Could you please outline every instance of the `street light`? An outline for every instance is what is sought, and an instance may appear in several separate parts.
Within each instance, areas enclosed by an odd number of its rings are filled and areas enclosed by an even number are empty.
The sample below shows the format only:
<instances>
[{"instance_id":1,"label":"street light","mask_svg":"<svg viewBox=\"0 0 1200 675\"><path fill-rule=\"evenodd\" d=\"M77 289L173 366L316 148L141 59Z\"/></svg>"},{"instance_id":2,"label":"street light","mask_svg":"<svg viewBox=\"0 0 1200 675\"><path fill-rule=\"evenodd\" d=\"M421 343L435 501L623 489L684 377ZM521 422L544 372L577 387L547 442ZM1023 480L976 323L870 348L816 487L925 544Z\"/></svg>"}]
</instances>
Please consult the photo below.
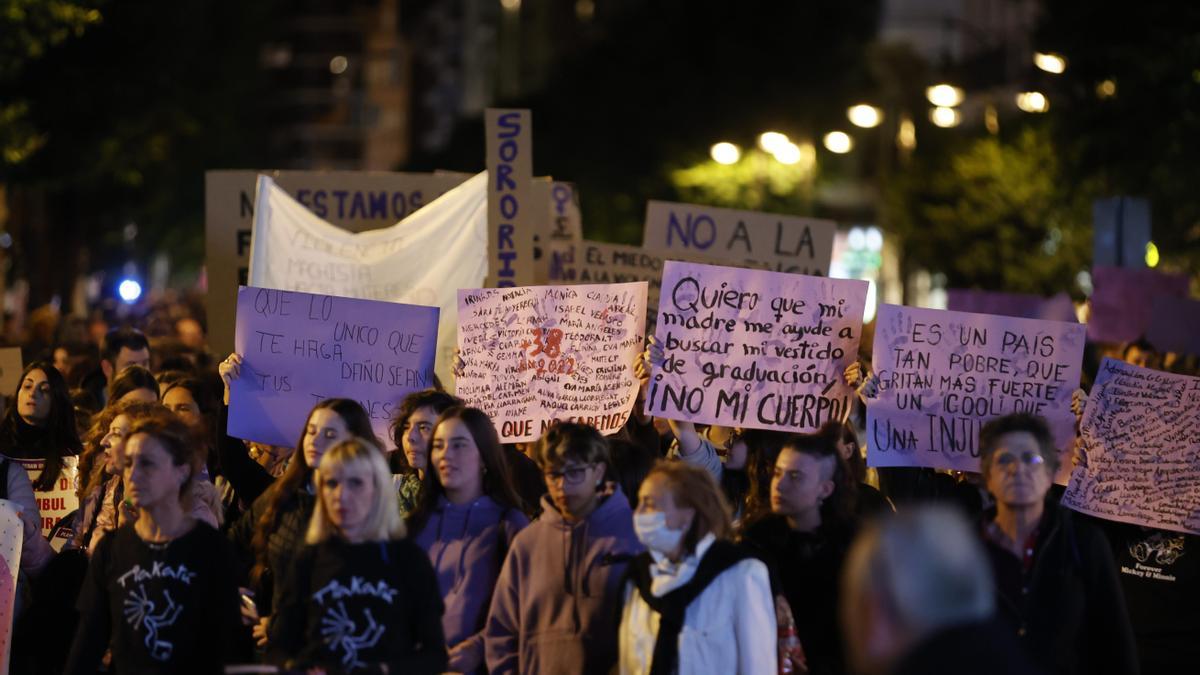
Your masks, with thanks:
<instances>
[{"instance_id":1,"label":"street light","mask_svg":"<svg viewBox=\"0 0 1200 675\"><path fill-rule=\"evenodd\" d=\"M1066 59L1060 55L1055 53L1049 53L1035 52L1033 56L1033 61L1036 67L1046 72L1053 74L1061 74L1065 71L1066 65Z\"/></svg>"},{"instance_id":2,"label":"street light","mask_svg":"<svg viewBox=\"0 0 1200 675\"><path fill-rule=\"evenodd\" d=\"M1016 106L1023 111L1030 113L1043 113L1049 110L1049 102L1045 95L1040 92L1034 91L1022 92L1016 95Z\"/></svg>"},{"instance_id":3,"label":"street light","mask_svg":"<svg viewBox=\"0 0 1200 675\"><path fill-rule=\"evenodd\" d=\"M712 159L720 164L729 165L736 163L740 158L741 152L737 145L727 142L719 142L711 147L710 152Z\"/></svg>"},{"instance_id":4,"label":"street light","mask_svg":"<svg viewBox=\"0 0 1200 675\"><path fill-rule=\"evenodd\" d=\"M853 141L849 135L841 131L833 131L824 135L823 140L825 148L831 152L838 154L844 154L850 152L853 147Z\"/></svg>"},{"instance_id":5,"label":"street light","mask_svg":"<svg viewBox=\"0 0 1200 675\"><path fill-rule=\"evenodd\" d=\"M882 120L882 110L876 107L868 104L858 104L849 108L847 111L848 118L851 123L859 127L866 128L873 128L879 125Z\"/></svg>"},{"instance_id":6,"label":"street light","mask_svg":"<svg viewBox=\"0 0 1200 675\"><path fill-rule=\"evenodd\" d=\"M963 101L964 93L962 89L948 84L942 83L927 88L926 93L928 101L936 106L943 107L954 107L958 105Z\"/></svg>"},{"instance_id":7,"label":"street light","mask_svg":"<svg viewBox=\"0 0 1200 675\"><path fill-rule=\"evenodd\" d=\"M957 126L961 121L961 114L953 108L940 106L931 109L929 114L931 122L937 126L943 128L951 128Z\"/></svg>"},{"instance_id":8,"label":"street light","mask_svg":"<svg viewBox=\"0 0 1200 675\"><path fill-rule=\"evenodd\" d=\"M758 144L761 149L773 155L783 148L791 143L785 134L773 131L768 131L760 135L758 139Z\"/></svg>"},{"instance_id":9,"label":"street light","mask_svg":"<svg viewBox=\"0 0 1200 675\"><path fill-rule=\"evenodd\" d=\"M774 158L781 163L787 165L792 165L798 163L801 158L801 151L798 145L788 142L786 144L778 148L774 154Z\"/></svg>"}]
</instances>

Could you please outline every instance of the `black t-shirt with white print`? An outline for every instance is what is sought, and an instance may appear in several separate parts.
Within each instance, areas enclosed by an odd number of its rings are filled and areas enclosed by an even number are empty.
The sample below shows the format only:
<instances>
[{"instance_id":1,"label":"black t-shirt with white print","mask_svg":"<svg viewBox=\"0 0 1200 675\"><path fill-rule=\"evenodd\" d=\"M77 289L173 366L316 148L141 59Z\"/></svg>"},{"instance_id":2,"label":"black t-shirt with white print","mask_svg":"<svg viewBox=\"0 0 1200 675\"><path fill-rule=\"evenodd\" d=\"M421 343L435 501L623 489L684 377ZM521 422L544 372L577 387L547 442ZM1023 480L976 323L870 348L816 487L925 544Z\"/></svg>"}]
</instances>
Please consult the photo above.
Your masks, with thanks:
<instances>
[{"instance_id":1,"label":"black t-shirt with white print","mask_svg":"<svg viewBox=\"0 0 1200 675\"><path fill-rule=\"evenodd\" d=\"M80 620L68 662L67 673L95 674L106 647L111 646L114 673L218 673L226 662L240 618L233 554L226 539L206 523L197 522L189 532L165 544L152 544L141 540L130 523L100 541L89 565L88 575L79 597Z\"/></svg>"}]
</instances>

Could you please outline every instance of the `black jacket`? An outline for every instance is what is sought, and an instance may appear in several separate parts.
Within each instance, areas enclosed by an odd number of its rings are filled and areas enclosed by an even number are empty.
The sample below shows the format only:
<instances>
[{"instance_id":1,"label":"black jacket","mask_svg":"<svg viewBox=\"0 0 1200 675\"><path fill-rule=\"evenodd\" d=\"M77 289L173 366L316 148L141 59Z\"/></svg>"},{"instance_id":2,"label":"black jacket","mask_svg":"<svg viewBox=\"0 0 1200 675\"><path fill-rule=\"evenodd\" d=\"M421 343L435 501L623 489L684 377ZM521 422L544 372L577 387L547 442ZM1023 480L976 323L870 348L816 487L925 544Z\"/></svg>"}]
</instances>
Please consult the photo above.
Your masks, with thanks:
<instances>
[{"instance_id":1,"label":"black jacket","mask_svg":"<svg viewBox=\"0 0 1200 675\"><path fill-rule=\"evenodd\" d=\"M1135 642L1109 545L1102 531L1082 516L1064 507L1048 503L1039 527L1030 571L1026 574L1020 561L1009 551L983 537L996 582L998 615L1026 647L1033 660L1047 671L1061 675L1136 675L1139 671Z\"/></svg>"},{"instance_id":2,"label":"black jacket","mask_svg":"<svg viewBox=\"0 0 1200 675\"><path fill-rule=\"evenodd\" d=\"M315 504L315 497L303 486L281 507L276 527L269 534L267 542L267 569L254 588L260 616L269 616L285 591L282 582L291 562L304 546L304 538ZM268 491L260 496L229 530L228 534L245 574L253 567L255 560L252 544L257 524L268 507L272 492Z\"/></svg>"},{"instance_id":3,"label":"black jacket","mask_svg":"<svg viewBox=\"0 0 1200 675\"><path fill-rule=\"evenodd\" d=\"M960 625L942 630L922 641L897 663L889 675L1043 675L1041 671L1030 663L1024 651L1008 631L994 622L981 622Z\"/></svg>"}]
</instances>

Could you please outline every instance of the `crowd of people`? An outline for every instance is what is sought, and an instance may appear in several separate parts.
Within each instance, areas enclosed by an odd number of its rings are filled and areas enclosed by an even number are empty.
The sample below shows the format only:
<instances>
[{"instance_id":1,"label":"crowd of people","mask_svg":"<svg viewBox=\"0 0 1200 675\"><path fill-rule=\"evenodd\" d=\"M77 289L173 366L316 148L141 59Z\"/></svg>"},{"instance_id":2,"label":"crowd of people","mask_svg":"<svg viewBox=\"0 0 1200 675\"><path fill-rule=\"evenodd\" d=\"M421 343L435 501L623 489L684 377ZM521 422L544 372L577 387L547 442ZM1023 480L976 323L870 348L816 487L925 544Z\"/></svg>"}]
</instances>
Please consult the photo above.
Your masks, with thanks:
<instances>
[{"instance_id":1,"label":"crowd of people","mask_svg":"<svg viewBox=\"0 0 1200 675\"><path fill-rule=\"evenodd\" d=\"M101 332L98 345L84 339L36 344L0 422L0 496L16 504L24 524L10 673L210 673L235 664L271 664L283 672L365 673L880 674L938 673L1171 674L1200 662L1200 545L1189 535L1102 521L1060 507L1053 477L1060 457L1044 420L1022 413L995 418L980 432L981 473L961 475L924 469L867 469L857 430L877 385L867 365L853 364L844 375L861 395L850 418L802 435L646 418L638 405L623 429L610 436L573 421L554 424L534 444L502 444L488 415L440 388L413 392L399 404L388 444L376 437L367 413L352 397L322 400L311 408L292 449L242 441L226 434L229 386L242 375L242 356L210 357L193 335L199 322L181 320L168 349L131 326ZM35 492L50 489L75 466L79 509L44 537ZM635 369L643 379L662 352L651 342ZM40 474L13 460L42 460Z\"/></svg>"}]
</instances>

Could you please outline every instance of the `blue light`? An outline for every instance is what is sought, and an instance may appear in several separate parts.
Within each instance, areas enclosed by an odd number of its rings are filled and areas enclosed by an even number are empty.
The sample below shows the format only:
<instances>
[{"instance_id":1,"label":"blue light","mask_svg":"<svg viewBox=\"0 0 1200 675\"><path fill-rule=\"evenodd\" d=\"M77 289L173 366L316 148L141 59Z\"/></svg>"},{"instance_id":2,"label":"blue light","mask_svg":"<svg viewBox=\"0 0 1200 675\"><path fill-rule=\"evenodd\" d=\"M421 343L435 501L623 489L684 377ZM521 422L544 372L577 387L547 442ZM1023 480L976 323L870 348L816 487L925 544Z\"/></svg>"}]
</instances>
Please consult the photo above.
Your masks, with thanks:
<instances>
[{"instance_id":1,"label":"blue light","mask_svg":"<svg viewBox=\"0 0 1200 675\"><path fill-rule=\"evenodd\" d=\"M123 301L128 304L132 304L138 300L142 293L142 287L140 283L133 279L123 279L118 286L118 293Z\"/></svg>"}]
</instances>

